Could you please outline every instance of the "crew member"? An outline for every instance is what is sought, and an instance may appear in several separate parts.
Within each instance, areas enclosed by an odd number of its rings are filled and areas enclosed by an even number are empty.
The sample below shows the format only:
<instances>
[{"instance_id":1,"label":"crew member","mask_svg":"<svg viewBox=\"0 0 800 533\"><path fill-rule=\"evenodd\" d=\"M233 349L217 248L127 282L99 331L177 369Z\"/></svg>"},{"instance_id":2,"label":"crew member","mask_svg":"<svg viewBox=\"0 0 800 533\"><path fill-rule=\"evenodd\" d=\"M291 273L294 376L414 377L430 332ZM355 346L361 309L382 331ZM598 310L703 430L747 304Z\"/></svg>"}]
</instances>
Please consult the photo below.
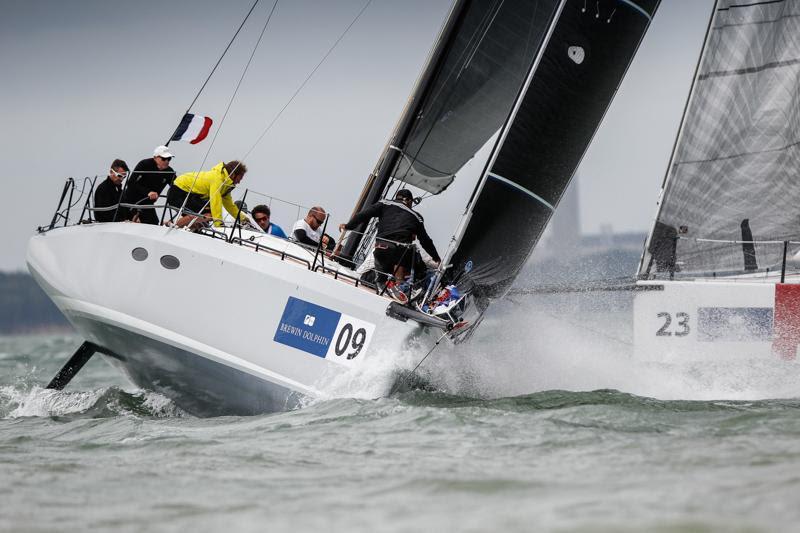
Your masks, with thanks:
<instances>
[{"instance_id":1,"label":"crew member","mask_svg":"<svg viewBox=\"0 0 800 533\"><path fill-rule=\"evenodd\" d=\"M112 163L107 178L96 188L94 196L94 208L109 208L116 205L120 202L122 190L122 183L124 179L128 175L129 169L125 161L116 158ZM97 222L113 222L116 209L110 209L102 211L94 211L94 217Z\"/></svg>"},{"instance_id":2,"label":"crew member","mask_svg":"<svg viewBox=\"0 0 800 533\"><path fill-rule=\"evenodd\" d=\"M327 234L323 234L321 229L327 217L326 211L322 207L314 206L308 212L305 218L298 220L294 225L292 229L292 236L295 241L308 246L316 247L321 243L324 249L328 251L333 251L335 244L334 239Z\"/></svg>"},{"instance_id":3,"label":"crew member","mask_svg":"<svg viewBox=\"0 0 800 533\"><path fill-rule=\"evenodd\" d=\"M280 226L270 222L271 212L270 208L264 204L255 206L252 210L251 213L255 221L262 230L267 233L282 238L287 238L286 234Z\"/></svg>"},{"instance_id":4,"label":"crew member","mask_svg":"<svg viewBox=\"0 0 800 533\"><path fill-rule=\"evenodd\" d=\"M162 145L155 148L153 157L140 161L133 170L123 193L124 203L135 204L145 206L152 206L158 198L165 186L172 183L175 178L176 174L169 164L173 156L169 151L167 147ZM138 211L138 220L143 223L156 225L160 222L153 208L145 208ZM136 214L136 211L120 210L115 220L133 219Z\"/></svg>"},{"instance_id":5,"label":"crew member","mask_svg":"<svg viewBox=\"0 0 800 533\"><path fill-rule=\"evenodd\" d=\"M374 217L378 218L374 256L376 268L379 276L378 281L385 280L387 274L392 275L397 282L403 282L410 271L414 257L414 246L410 243L417 239L423 248L431 257L436 265L440 262L440 258L432 241L425 229L423 217L412 209L413 196L410 190L402 189L396 193L394 201L382 200L356 214L347 224L340 225L340 231L351 230ZM386 287L390 295L402 302L407 301L407 297L397 289L393 280L388 280Z\"/></svg>"},{"instance_id":6,"label":"crew member","mask_svg":"<svg viewBox=\"0 0 800 533\"><path fill-rule=\"evenodd\" d=\"M235 205L231 197L231 193L235 186L240 183L247 171L247 167L243 163L234 160L227 163L221 162L208 171L190 172L178 176L170 188L167 197L167 204L180 210L185 205L186 209L194 213L201 213L206 205L210 204L211 214L215 226L222 225L222 206L234 217L238 217L240 213L239 207Z\"/></svg>"}]
</instances>

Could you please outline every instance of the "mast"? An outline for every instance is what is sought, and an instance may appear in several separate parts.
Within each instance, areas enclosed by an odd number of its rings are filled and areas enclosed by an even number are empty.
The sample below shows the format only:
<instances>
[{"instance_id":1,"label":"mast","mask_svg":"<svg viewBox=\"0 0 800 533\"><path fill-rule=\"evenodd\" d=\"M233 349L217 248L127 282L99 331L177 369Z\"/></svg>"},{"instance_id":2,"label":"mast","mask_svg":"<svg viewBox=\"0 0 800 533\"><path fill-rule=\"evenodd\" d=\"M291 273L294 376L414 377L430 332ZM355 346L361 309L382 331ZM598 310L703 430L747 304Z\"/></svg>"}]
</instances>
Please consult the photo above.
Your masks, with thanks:
<instances>
[{"instance_id":1,"label":"mast","mask_svg":"<svg viewBox=\"0 0 800 533\"><path fill-rule=\"evenodd\" d=\"M446 57L470 0L455 0L438 36L436 43L430 53L426 64L393 133L382 154L373 172L369 177L353 210L353 214L381 199L391 179L392 172L402 154L402 148L411 131L424 103L442 63ZM362 240L367 224L364 223L355 228L347 239L341 254L346 259L353 257Z\"/></svg>"},{"instance_id":2,"label":"mast","mask_svg":"<svg viewBox=\"0 0 800 533\"><path fill-rule=\"evenodd\" d=\"M695 90L702 63L707 53L708 39L715 17L719 0L714 0L699 56L695 67L694 74L690 88L684 107L679 128L674 141L669 161L664 176L657 203L656 212L651 229L646 239L640 260L638 272L640 277L649 274L651 260L649 258L646 272L642 272L646 257L652 257L649 251L661 208L671 169L674 162L679 142L683 134L687 113L695 94Z\"/></svg>"}]
</instances>

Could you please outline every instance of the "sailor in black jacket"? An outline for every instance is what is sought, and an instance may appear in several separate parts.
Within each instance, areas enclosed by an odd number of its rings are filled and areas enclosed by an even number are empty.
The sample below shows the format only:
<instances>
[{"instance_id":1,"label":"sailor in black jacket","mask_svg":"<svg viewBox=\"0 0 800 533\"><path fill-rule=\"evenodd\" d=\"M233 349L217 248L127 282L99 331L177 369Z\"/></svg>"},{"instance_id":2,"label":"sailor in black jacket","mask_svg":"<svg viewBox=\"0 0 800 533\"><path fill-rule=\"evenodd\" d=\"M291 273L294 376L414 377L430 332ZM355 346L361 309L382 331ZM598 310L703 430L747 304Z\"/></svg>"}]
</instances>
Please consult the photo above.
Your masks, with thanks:
<instances>
[{"instance_id":1,"label":"sailor in black jacket","mask_svg":"<svg viewBox=\"0 0 800 533\"><path fill-rule=\"evenodd\" d=\"M153 205L166 185L172 184L177 173L168 165L173 156L166 146L160 146L155 149L153 157L140 161L136 166L129 179L125 189L124 198L124 203L144 205ZM158 225L158 217L153 209L141 209L139 213L140 222L154 225ZM130 216L118 216L116 220L124 220Z\"/></svg>"},{"instance_id":2,"label":"sailor in black jacket","mask_svg":"<svg viewBox=\"0 0 800 533\"><path fill-rule=\"evenodd\" d=\"M116 206L120 201L122 190L122 181L127 176L129 168L123 160L116 159L112 164L107 178L95 188L94 199L94 208L102 208ZM94 217L97 222L110 222L114 220L114 216L116 209L111 209L104 211L94 211Z\"/></svg>"},{"instance_id":3,"label":"sailor in black jacket","mask_svg":"<svg viewBox=\"0 0 800 533\"><path fill-rule=\"evenodd\" d=\"M385 274L393 274L398 281L402 282L410 271L414 256L413 239L418 239L424 250L438 263L440 258L432 241L425 229L423 217L411 208L413 201L413 194L408 189L401 189L396 193L394 201L382 200L358 213L346 224L339 228L350 230L374 217L378 217L376 241L374 254L376 269L381 277L385 279Z\"/></svg>"}]
</instances>

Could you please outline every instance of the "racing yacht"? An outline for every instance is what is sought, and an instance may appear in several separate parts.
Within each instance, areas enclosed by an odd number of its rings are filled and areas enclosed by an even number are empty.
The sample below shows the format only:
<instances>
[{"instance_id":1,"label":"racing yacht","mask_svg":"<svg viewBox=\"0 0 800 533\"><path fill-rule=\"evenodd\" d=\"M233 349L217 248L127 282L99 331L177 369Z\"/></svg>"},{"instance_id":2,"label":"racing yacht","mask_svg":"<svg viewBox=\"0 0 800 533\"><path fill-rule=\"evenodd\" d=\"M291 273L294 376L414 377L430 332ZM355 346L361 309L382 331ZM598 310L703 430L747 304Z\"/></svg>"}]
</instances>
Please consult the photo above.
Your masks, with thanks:
<instances>
[{"instance_id":1,"label":"racing yacht","mask_svg":"<svg viewBox=\"0 0 800 533\"><path fill-rule=\"evenodd\" d=\"M397 188L411 188L421 196L442 194L479 151L486 151L472 192L439 268L427 279L409 305L398 304L378 287L364 284L356 270L371 253L375 236L374 220L351 231L337 257L241 226L237 219L228 227L191 230L174 226L92 221L91 186L82 199L74 181L68 180L51 223L40 228L30 241L26 262L33 276L86 341L49 385L63 388L93 353L99 353L124 372L137 386L162 393L188 412L200 416L265 413L295 408L308 398L325 397L326 385L381 360L389 368L410 367L444 338L466 340L491 301L504 295L533 249L578 166L613 97L658 6L658 0L456 0L452 6L410 98L386 146L355 204L354 213L392 195ZM436 299L449 286L461 297L440 306ZM82 213L70 211L83 200ZM393 391L388 379L383 395Z\"/></svg>"},{"instance_id":2,"label":"racing yacht","mask_svg":"<svg viewBox=\"0 0 800 533\"><path fill-rule=\"evenodd\" d=\"M800 1L739 3L731 0L718 0L715 4L672 156L660 193L656 218L649 234L640 265L634 304L634 339L637 357L660 361L680 361L750 359L796 359L800 337L800 226L797 215L800 187L797 177L800 124Z\"/></svg>"}]
</instances>

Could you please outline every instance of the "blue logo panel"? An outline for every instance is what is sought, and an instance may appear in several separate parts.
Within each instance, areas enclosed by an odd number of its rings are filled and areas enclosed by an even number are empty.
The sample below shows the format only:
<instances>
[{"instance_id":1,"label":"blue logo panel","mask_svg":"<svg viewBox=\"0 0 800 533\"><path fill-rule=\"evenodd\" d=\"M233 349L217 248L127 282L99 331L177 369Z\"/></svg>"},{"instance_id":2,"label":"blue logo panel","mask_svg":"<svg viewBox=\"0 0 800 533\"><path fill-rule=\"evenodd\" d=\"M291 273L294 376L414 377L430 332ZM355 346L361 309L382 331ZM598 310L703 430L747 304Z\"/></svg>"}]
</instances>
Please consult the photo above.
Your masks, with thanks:
<instances>
[{"instance_id":1,"label":"blue logo panel","mask_svg":"<svg viewBox=\"0 0 800 533\"><path fill-rule=\"evenodd\" d=\"M700 307L698 311L698 341L770 341L773 333L773 308L732 308Z\"/></svg>"},{"instance_id":2,"label":"blue logo panel","mask_svg":"<svg viewBox=\"0 0 800 533\"><path fill-rule=\"evenodd\" d=\"M324 358L331 343L342 313L293 297L289 297L274 337L274 341L306 352Z\"/></svg>"}]
</instances>

